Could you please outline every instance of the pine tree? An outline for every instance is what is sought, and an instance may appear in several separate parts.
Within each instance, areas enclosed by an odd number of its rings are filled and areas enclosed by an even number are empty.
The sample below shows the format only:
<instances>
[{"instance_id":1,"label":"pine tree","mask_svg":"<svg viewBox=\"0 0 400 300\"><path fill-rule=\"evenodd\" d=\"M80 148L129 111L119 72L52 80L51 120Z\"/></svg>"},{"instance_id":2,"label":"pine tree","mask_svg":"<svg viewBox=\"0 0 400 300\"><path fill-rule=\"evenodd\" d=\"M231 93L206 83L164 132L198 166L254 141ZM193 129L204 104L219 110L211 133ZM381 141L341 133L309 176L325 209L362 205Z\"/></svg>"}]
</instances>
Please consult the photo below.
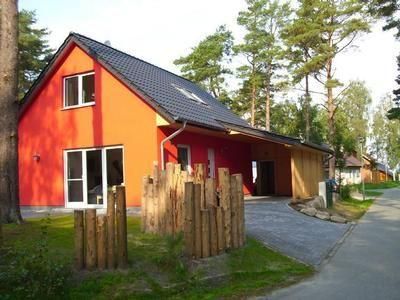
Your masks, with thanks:
<instances>
[{"instance_id":1,"label":"pine tree","mask_svg":"<svg viewBox=\"0 0 400 300\"><path fill-rule=\"evenodd\" d=\"M240 77L245 81L250 82L251 88L250 96L251 106L250 110L251 118L251 124L255 126L255 122L257 108L256 106L257 98L260 94L264 94L265 100L264 108L265 110L265 126L266 130L270 130L270 110L273 93L280 89L279 76L279 71L283 66L282 60L283 56L283 51L282 44L280 40L280 32L286 23L291 12L290 7L288 3L276 0L247 0L247 9L240 12L237 20L238 24L244 27L246 31L243 43L235 46L236 53L243 55L247 62L238 69Z\"/></svg>"},{"instance_id":2,"label":"pine tree","mask_svg":"<svg viewBox=\"0 0 400 300\"><path fill-rule=\"evenodd\" d=\"M395 80L399 87L393 91L394 97L393 99L394 103L395 106L389 109L387 116L390 120L392 120L396 119L400 120L400 73ZM397 58L397 63L399 73L400 71L400 54Z\"/></svg>"},{"instance_id":3,"label":"pine tree","mask_svg":"<svg viewBox=\"0 0 400 300\"><path fill-rule=\"evenodd\" d=\"M17 138L18 102L18 21L17 1L4 0L0 0L0 104L0 203L3 222L18 222L22 220L19 207L18 184L18 142Z\"/></svg>"},{"instance_id":4,"label":"pine tree","mask_svg":"<svg viewBox=\"0 0 400 300\"><path fill-rule=\"evenodd\" d=\"M30 87L50 59L53 53L53 49L50 48L46 39L49 34L48 28L36 28L37 19L34 11L21 10L19 14L19 40L18 38L19 56L18 87L19 99L21 99Z\"/></svg>"},{"instance_id":5,"label":"pine tree","mask_svg":"<svg viewBox=\"0 0 400 300\"><path fill-rule=\"evenodd\" d=\"M313 46L313 58L308 61L305 66L310 69L319 69L314 78L321 83L326 91L326 96L325 107L327 112L328 134L328 143L333 147L335 143L335 114L343 92L346 88L335 94L333 93L343 85L335 76L334 63L337 56L349 47L353 45L356 38L362 33L369 32L369 20L367 10L365 4L358 0L319 0L314 2L314 18L309 21L314 23L313 25L319 37L318 43ZM329 160L329 176L333 179L335 166L334 160Z\"/></svg>"},{"instance_id":6,"label":"pine tree","mask_svg":"<svg viewBox=\"0 0 400 300\"><path fill-rule=\"evenodd\" d=\"M308 63L316 57L313 50L320 43L320 39L318 27L318 23L314 21L316 17L314 11L316 4L316 0L303 0L299 2L299 7L296 12L295 16L282 32L282 37L287 47L286 54L290 62L290 68L292 72L292 78L295 85L303 81L305 85L304 90L303 104L305 131L305 140L309 141L311 132L311 104L312 98L310 94L309 83L310 76L314 74L323 66L318 63Z\"/></svg>"},{"instance_id":7,"label":"pine tree","mask_svg":"<svg viewBox=\"0 0 400 300\"><path fill-rule=\"evenodd\" d=\"M219 99L224 103L229 103L228 91L224 88L225 76L226 75L231 73L230 69L226 67L226 63L230 61L231 57L233 41L233 37L231 32L227 30L225 26L220 26L213 34L208 36L192 49L192 52L186 56L178 58L174 62L175 65L180 66L183 77L184 77L198 84L207 90L215 97Z\"/></svg>"}]
</instances>

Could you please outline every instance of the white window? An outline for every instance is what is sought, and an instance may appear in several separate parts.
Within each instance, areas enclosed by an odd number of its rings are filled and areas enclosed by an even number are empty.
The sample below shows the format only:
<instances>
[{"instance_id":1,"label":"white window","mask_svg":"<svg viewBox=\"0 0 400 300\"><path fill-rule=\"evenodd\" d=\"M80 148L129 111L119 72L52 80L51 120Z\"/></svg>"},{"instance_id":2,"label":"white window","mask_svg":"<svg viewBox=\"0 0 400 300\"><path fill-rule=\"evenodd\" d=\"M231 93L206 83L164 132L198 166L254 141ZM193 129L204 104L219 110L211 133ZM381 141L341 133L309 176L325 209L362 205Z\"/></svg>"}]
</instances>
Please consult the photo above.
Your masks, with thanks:
<instances>
[{"instance_id":1,"label":"white window","mask_svg":"<svg viewBox=\"0 0 400 300\"><path fill-rule=\"evenodd\" d=\"M177 85L173 84L171 85L174 87L180 92L187 98L196 102L203 105L208 106L208 104L198 96L194 93L183 88Z\"/></svg>"},{"instance_id":2,"label":"white window","mask_svg":"<svg viewBox=\"0 0 400 300\"><path fill-rule=\"evenodd\" d=\"M95 76L93 71L89 73L82 74L71 76L65 77L63 81L64 97L64 108L69 108L83 106L93 105L95 102Z\"/></svg>"},{"instance_id":3,"label":"white window","mask_svg":"<svg viewBox=\"0 0 400 300\"><path fill-rule=\"evenodd\" d=\"M110 147L86 149L68 150L64 152L65 184L65 195L66 207L74 208L97 207L105 207L107 202L106 199L108 190L115 185L124 185L124 171L123 148L121 145L116 147Z\"/></svg>"},{"instance_id":4,"label":"white window","mask_svg":"<svg viewBox=\"0 0 400 300\"><path fill-rule=\"evenodd\" d=\"M178 145L178 164L182 165L181 166L181 169L189 172L190 174L191 172L191 159L190 146L186 145Z\"/></svg>"}]
</instances>

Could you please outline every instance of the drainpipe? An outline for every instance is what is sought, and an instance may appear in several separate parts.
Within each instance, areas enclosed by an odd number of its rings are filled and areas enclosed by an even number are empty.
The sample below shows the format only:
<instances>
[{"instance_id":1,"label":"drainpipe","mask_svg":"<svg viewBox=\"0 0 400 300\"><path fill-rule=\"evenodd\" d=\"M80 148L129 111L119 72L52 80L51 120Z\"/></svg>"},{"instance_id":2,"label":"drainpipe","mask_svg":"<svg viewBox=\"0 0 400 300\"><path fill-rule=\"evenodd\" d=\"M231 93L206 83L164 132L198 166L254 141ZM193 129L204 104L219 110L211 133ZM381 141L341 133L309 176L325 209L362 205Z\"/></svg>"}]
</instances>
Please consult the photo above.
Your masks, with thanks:
<instances>
[{"instance_id":1,"label":"drainpipe","mask_svg":"<svg viewBox=\"0 0 400 300\"><path fill-rule=\"evenodd\" d=\"M184 121L183 126L179 129L171 134L161 141L160 145L161 161L161 169L164 170L165 168L164 148L165 143L168 141L169 141L181 133L186 127L187 121Z\"/></svg>"}]
</instances>

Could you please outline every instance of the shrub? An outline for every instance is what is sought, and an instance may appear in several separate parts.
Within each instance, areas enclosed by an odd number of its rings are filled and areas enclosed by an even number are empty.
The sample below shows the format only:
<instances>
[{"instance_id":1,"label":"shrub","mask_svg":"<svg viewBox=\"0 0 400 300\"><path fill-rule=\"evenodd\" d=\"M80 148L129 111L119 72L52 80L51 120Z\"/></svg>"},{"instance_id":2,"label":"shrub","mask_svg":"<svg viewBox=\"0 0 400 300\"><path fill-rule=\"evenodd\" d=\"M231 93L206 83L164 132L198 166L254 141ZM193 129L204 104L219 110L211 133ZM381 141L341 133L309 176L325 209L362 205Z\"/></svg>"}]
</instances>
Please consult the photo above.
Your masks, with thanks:
<instances>
[{"instance_id":1,"label":"shrub","mask_svg":"<svg viewBox=\"0 0 400 300\"><path fill-rule=\"evenodd\" d=\"M351 191L351 187L347 185L345 185L341 187L340 191L340 195L342 200L347 200L351 199L351 195L350 197Z\"/></svg>"},{"instance_id":2,"label":"shrub","mask_svg":"<svg viewBox=\"0 0 400 300\"><path fill-rule=\"evenodd\" d=\"M48 233L47 229L51 219L47 219L41 229L40 238L36 239L29 248L16 247L0 249L0 299L53 299L62 298L66 290L66 286L71 273L70 268L65 265L60 263L49 257Z\"/></svg>"}]
</instances>

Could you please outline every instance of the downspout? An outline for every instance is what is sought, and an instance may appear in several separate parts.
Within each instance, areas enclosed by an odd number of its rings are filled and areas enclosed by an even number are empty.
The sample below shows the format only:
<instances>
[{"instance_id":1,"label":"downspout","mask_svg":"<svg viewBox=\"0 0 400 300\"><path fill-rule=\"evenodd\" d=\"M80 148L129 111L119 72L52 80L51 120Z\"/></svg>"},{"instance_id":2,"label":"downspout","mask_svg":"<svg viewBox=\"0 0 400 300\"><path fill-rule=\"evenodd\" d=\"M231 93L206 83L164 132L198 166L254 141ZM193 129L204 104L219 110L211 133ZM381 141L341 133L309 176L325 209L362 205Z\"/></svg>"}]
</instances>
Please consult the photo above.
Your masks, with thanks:
<instances>
[{"instance_id":1,"label":"downspout","mask_svg":"<svg viewBox=\"0 0 400 300\"><path fill-rule=\"evenodd\" d=\"M165 168L165 163L164 150L164 146L167 141L169 141L181 133L186 128L187 122L188 121L184 121L183 126L179 129L171 134L161 141L160 145L161 163L161 169L164 170Z\"/></svg>"}]
</instances>

